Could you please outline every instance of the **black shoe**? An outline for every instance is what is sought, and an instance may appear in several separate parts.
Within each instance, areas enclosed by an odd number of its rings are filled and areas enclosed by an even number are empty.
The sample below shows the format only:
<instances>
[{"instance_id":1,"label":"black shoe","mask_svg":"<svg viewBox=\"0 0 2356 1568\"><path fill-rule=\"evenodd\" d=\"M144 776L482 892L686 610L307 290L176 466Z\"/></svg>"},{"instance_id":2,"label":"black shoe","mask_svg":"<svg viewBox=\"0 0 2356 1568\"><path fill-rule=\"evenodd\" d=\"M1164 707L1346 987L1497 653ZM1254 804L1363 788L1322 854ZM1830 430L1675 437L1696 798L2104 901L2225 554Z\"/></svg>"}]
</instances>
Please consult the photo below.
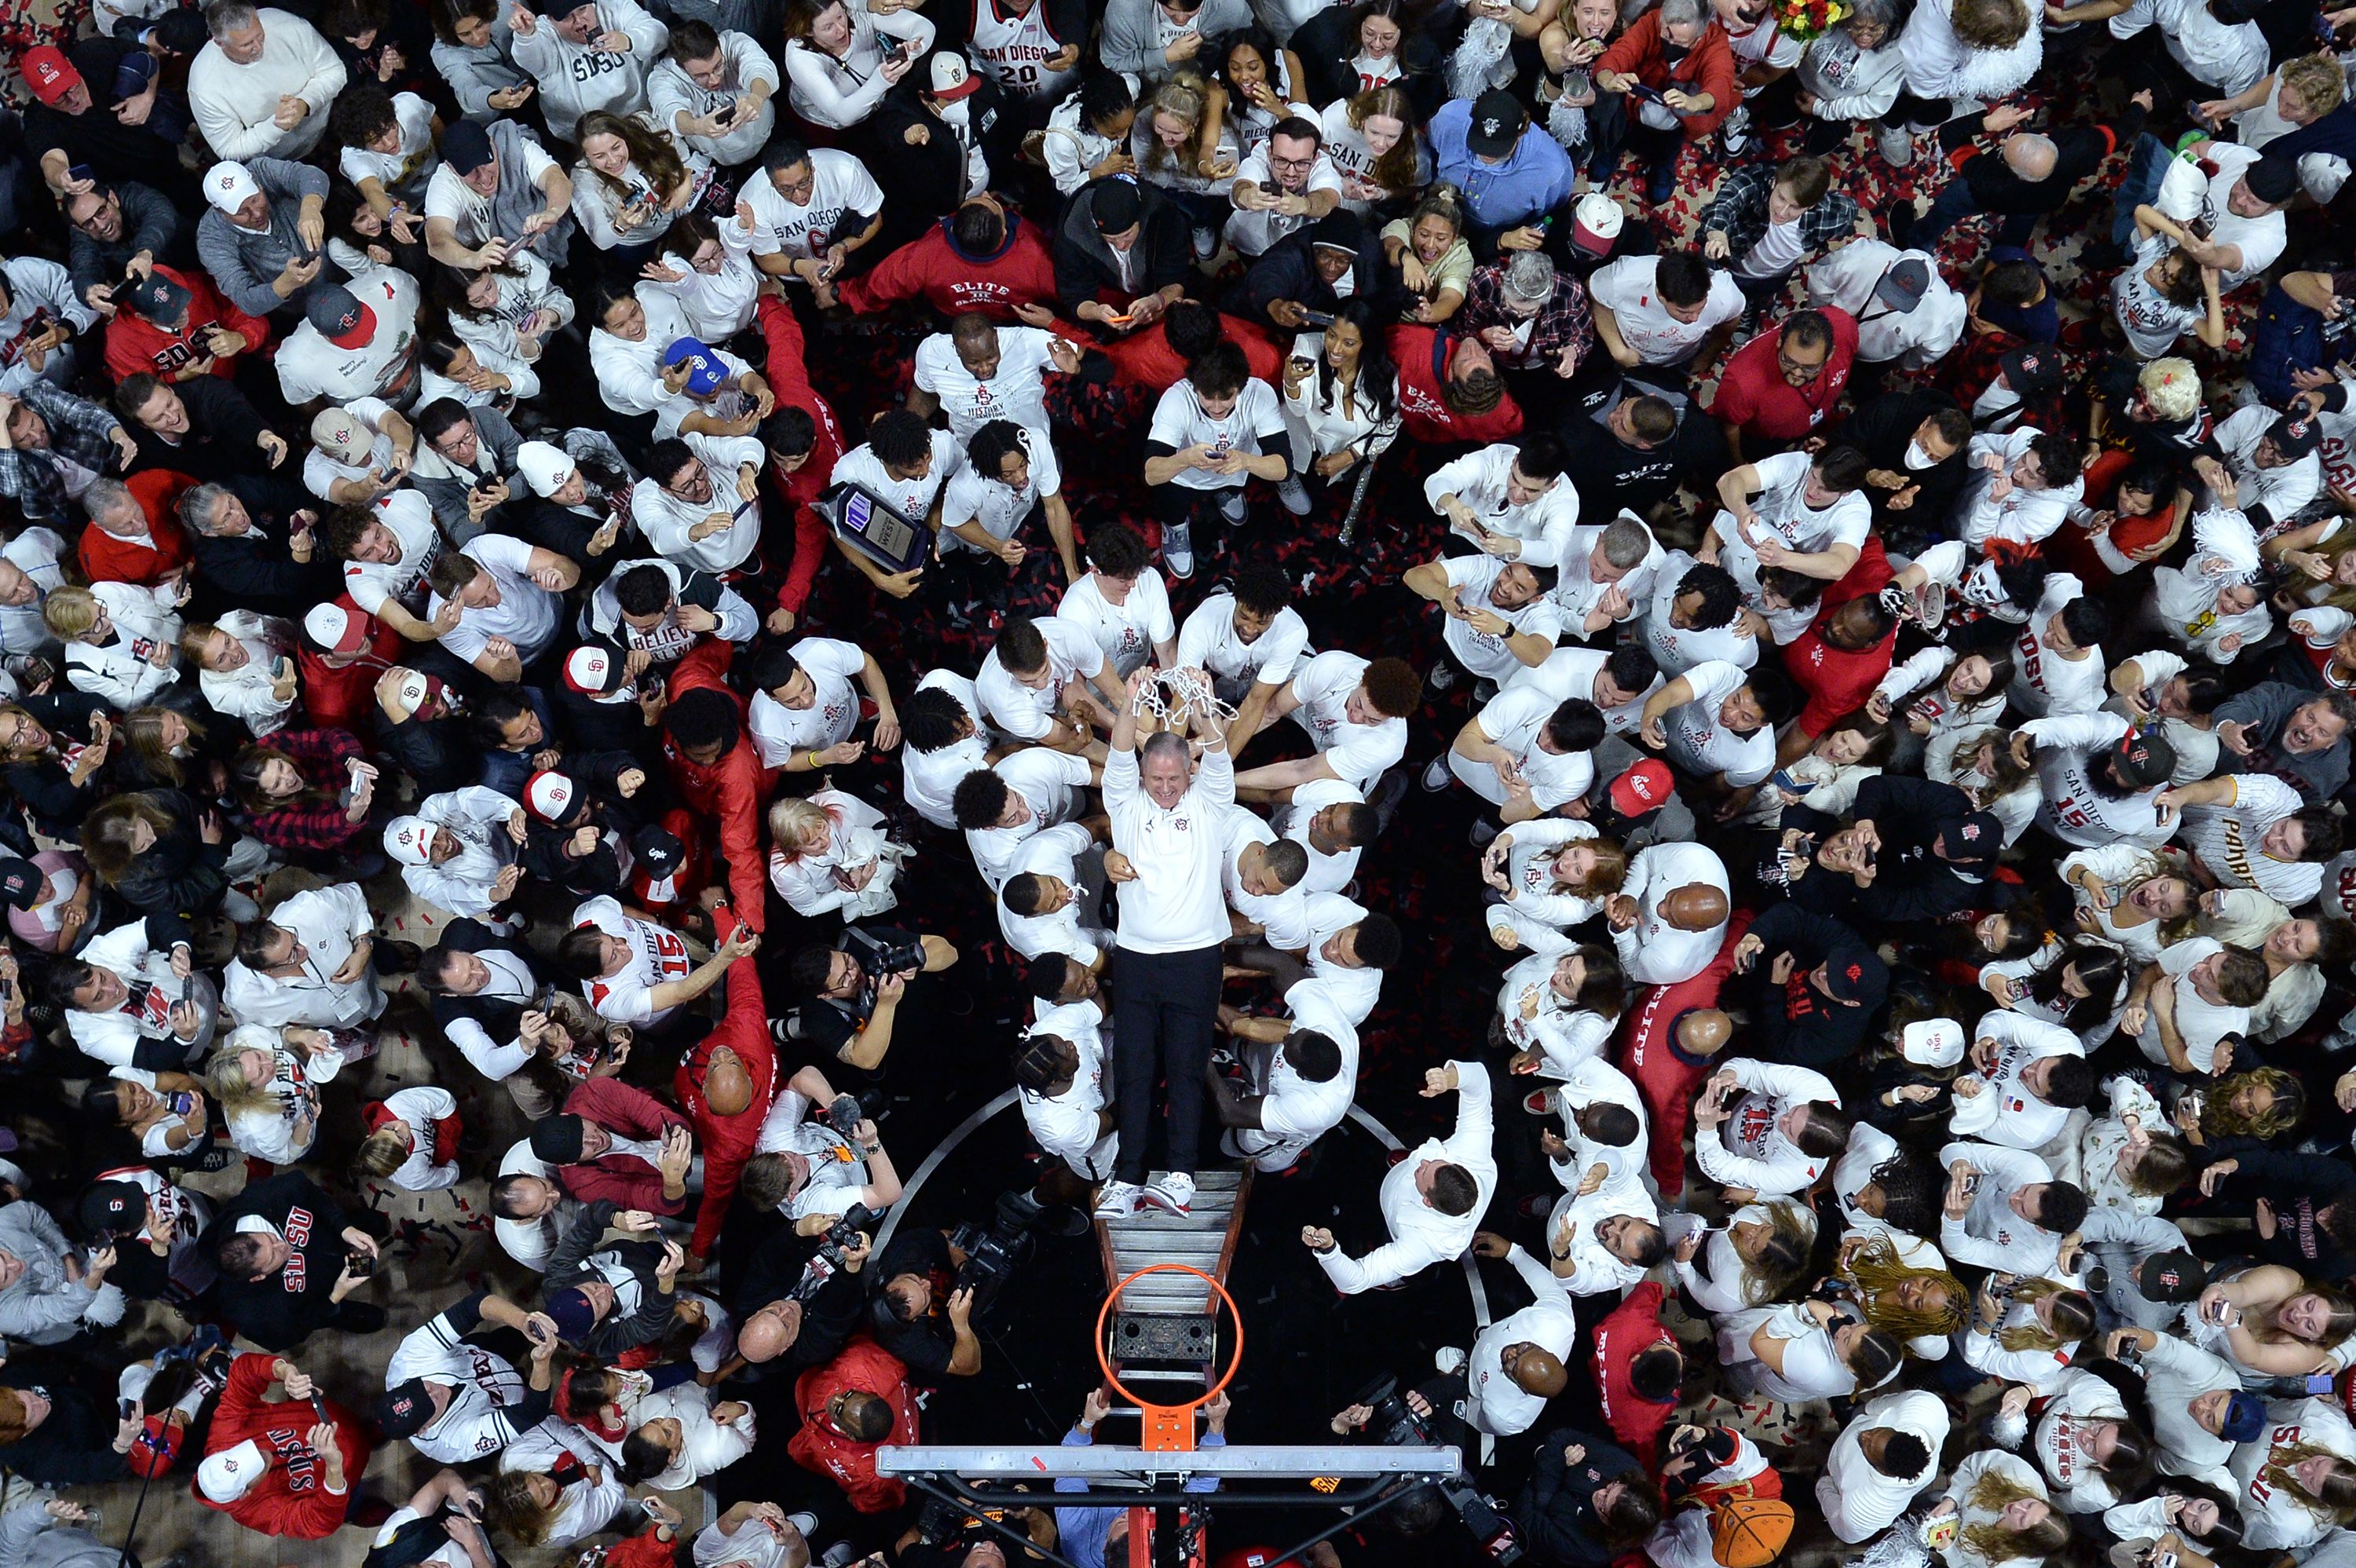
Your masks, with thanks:
<instances>
[{"instance_id":1,"label":"black shoe","mask_svg":"<svg viewBox=\"0 0 2356 1568\"><path fill-rule=\"evenodd\" d=\"M1909 241L1920 216L1911 200L1901 199L1895 204L1890 212L1888 221L1890 237L1894 244L1901 249L1911 248Z\"/></svg>"}]
</instances>

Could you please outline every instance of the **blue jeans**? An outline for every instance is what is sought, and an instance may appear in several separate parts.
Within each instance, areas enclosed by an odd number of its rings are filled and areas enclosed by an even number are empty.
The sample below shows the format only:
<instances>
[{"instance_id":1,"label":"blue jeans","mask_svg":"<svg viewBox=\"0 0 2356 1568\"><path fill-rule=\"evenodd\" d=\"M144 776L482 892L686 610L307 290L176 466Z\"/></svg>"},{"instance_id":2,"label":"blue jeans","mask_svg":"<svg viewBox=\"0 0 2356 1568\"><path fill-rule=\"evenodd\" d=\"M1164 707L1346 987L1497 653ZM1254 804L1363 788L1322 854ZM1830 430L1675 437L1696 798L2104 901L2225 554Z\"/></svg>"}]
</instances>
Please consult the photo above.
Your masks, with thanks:
<instances>
[{"instance_id":1,"label":"blue jeans","mask_svg":"<svg viewBox=\"0 0 2356 1568\"><path fill-rule=\"evenodd\" d=\"M1906 240L1907 247L1930 251L1953 225L1977 213L1968 184L1959 173L1943 187L1930 208L1917 220ZM2041 215L2031 213L2006 215L1999 224L1996 243L2025 246Z\"/></svg>"},{"instance_id":2,"label":"blue jeans","mask_svg":"<svg viewBox=\"0 0 2356 1568\"><path fill-rule=\"evenodd\" d=\"M2139 133L2131 153L2129 170L2117 193L2111 239L2114 244L2132 254L2136 242L2135 211L2137 206L2151 203L2159 192L2172 152L2169 145L2148 133Z\"/></svg>"}]
</instances>

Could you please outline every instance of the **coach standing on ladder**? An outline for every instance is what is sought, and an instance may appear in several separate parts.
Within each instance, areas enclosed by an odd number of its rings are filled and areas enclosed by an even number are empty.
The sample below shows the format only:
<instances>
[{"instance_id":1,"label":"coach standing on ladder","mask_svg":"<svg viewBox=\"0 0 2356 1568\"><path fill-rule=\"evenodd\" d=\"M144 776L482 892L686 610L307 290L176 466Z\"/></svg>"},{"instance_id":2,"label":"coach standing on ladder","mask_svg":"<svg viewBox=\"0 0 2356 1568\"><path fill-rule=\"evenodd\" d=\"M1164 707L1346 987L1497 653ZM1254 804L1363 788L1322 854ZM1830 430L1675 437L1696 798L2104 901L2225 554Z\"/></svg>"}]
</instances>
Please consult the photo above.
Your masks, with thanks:
<instances>
[{"instance_id":1,"label":"coach standing on ladder","mask_svg":"<svg viewBox=\"0 0 2356 1568\"><path fill-rule=\"evenodd\" d=\"M1223 893L1224 811L1235 802L1234 772L1221 715L1197 707L1191 719L1204 752L1197 778L1186 738L1173 730L1157 731L1138 748L1139 714L1156 675L1150 667L1130 677L1128 697L1111 732L1101 787L1113 837L1107 875L1119 885L1119 918L1112 967L1119 1151L1114 1179L1102 1189L1096 1212L1100 1219L1132 1214L1142 1202L1182 1215L1189 1211L1204 1105L1204 1084L1222 980L1222 953L1231 929ZM1146 1186L1156 1082L1168 1083L1168 1175ZM1208 676L1194 670L1203 695L1212 689Z\"/></svg>"}]
</instances>

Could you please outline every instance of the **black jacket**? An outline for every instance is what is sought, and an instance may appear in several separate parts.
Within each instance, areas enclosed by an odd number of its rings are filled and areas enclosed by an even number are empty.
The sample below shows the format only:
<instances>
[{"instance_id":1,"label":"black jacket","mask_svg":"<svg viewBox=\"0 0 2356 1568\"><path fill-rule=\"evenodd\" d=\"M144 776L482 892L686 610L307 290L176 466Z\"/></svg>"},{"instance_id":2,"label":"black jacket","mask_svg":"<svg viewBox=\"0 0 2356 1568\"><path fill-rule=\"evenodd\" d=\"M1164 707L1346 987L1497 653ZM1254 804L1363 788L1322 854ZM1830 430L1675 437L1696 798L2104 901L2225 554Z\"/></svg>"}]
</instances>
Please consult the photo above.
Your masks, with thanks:
<instances>
[{"instance_id":1,"label":"black jacket","mask_svg":"<svg viewBox=\"0 0 2356 1568\"><path fill-rule=\"evenodd\" d=\"M177 443L168 443L134 419L123 421L138 450L138 466L172 469L202 482L228 483L239 475L265 475L267 456L256 443L267 425L245 397L230 382L207 375L172 385L187 409L190 429ZM299 453L291 450L285 463L300 464Z\"/></svg>"},{"instance_id":2,"label":"black jacket","mask_svg":"<svg viewBox=\"0 0 2356 1568\"><path fill-rule=\"evenodd\" d=\"M2294 1268L2308 1279L2326 1281L2344 1288L2356 1275L2356 1256L2337 1246L2314 1221L2319 1211L2341 1203L2356 1203L2356 1169L2337 1157L2254 1147L2234 1151L2239 1168L2230 1179L2235 1212L2263 1198L2274 1207L2275 1234L2268 1239L2252 1232L2252 1250L2262 1261Z\"/></svg>"},{"instance_id":3,"label":"black jacket","mask_svg":"<svg viewBox=\"0 0 2356 1568\"><path fill-rule=\"evenodd\" d=\"M929 86L927 63L921 59L886 95L866 123L871 166L890 170L893 183L878 256L919 237L963 203L968 187L966 153L952 125L924 106L919 86ZM994 180L1003 180L1012 170L1001 168L1005 141L1000 131L1008 119L1003 94L986 71L974 73L975 90L966 100L969 132L982 146ZM920 126L926 133L920 144L908 142L906 133Z\"/></svg>"},{"instance_id":4,"label":"black jacket","mask_svg":"<svg viewBox=\"0 0 2356 1568\"><path fill-rule=\"evenodd\" d=\"M422 795L456 790L476 782L479 768L475 741L466 732L466 721L451 714L430 720L410 719L393 724L379 707L375 734L380 746L402 770L416 779Z\"/></svg>"},{"instance_id":5,"label":"black jacket","mask_svg":"<svg viewBox=\"0 0 2356 1568\"><path fill-rule=\"evenodd\" d=\"M1955 786L1917 777L1878 774L1867 779L1858 791L1853 814L1858 821L1871 820L1880 842L1874 880L1854 892L1851 902L1866 926L1934 921L1965 911L2009 904L2011 884L1967 875L1937 853L1933 844L1942 832L1973 811L1969 797Z\"/></svg>"},{"instance_id":6,"label":"black jacket","mask_svg":"<svg viewBox=\"0 0 2356 1568\"><path fill-rule=\"evenodd\" d=\"M287 1351L327 1324L338 1308L330 1297L350 1249L341 1233L348 1223L338 1203L300 1172L287 1172L249 1186L223 1207L198 1242L209 1253L236 1232L239 1220L258 1214L278 1229L294 1252L284 1267L256 1281L223 1272L218 1289L222 1316L247 1338L268 1350Z\"/></svg>"},{"instance_id":7,"label":"black jacket","mask_svg":"<svg viewBox=\"0 0 2356 1568\"><path fill-rule=\"evenodd\" d=\"M1806 977L1837 947L1866 948L1862 937L1839 921L1811 912L1788 900L1770 906L1750 930L1764 944L1747 977L1757 992L1751 1013L1759 1059L1820 1069L1851 1056L1869 1037L1889 982L1886 966L1867 949L1859 962L1867 995L1856 1007L1832 1001ZM1788 982L1779 987L1769 976L1775 958L1786 952L1795 960Z\"/></svg>"},{"instance_id":8,"label":"black jacket","mask_svg":"<svg viewBox=\"0 0 2356 1568\"><path fill-rule=\"evenodd\" d=\"M254 496L241 494L255 482L242 476L229 482L268 533L220 539L191 532L196 571L193 610L199 615L215 616L231 608L245 608L265 614L297 620L313 606L335 596L340 588L335 566L322 546L316 546L310 562L297 562L291 553L284 519L262 511Z\"/></svg>"},{"instance_id":9,"label":"black jacket","mask_svg":"<svg viewBox=\"0 0 2356 1568\"><path fill-rule=\"evenodd\" d=\"M1355 97L1362 91L1353 61L1358 50L1355 18L1352 5L1334 5L1318 13L1292 33L1287 46L1301 60L1307 80L1302 101L1319 105ZM1419 122L1427 122L1447 99L1447 85L1441 69L1443 48L1440 29L1427 26L1407 27L1398 48L1404 75L1394 83L1408 94Z\"/></svg>"},{"instance_id":10,"label":"black jacket","mask_svg":"<svg viewBox=\"0 0 2356 1568\"><path fill-rule=\"evenodd\" d=\"M591 1265L592 1259L612 1255L628 1269L639 1290L637 1311L625 1317L617 1305L571 1347L602 1361L659 1340L671 1326L676 1296L660 1286L656 1271L664 1253L660 1241L638 1239L604 1243L603 1239L620 1207L609 1200L586 1203L565 1229L544 1266L543 1294L605 1277L601 1269Z\"/></svg>"},{"instance_id":11,"label":"black jacket","mask_svg":"<svg viewBox=\"0 0 2356 1568\"><path fill-rule=\"evenodd\" d=\"M460 1019L472 1019L498 1041L512 1040L519 1032L521 1016L530 1003L489 995L456 996L430 992L426 999L436 1024L446 1031L449 1025ZM444 926L439 944L460 953L476 954L497 951L513 957L537 976L536 960L528 944L499 935L473 917L458 917Z\"/></svg>"},{"instance_id":12,"label":"black jacket","mask_svg":"<svg viewBox=\"0 0 2356 1568\"><path fill-rule=\"evenodd\" d=\"M1546 1434L1534 1453L1530 1478L1512 1510L1525 1547L1555 1568L1606 1568L1620 1552L1604 1537L1592 1498L1604 1486L1615 1480L1644 1481L1644 1470L1634 1456L1601 1437L1567 1426ZM1584 1446L1585 1454L1576 1465L1565 1463L1565 1450L1573 1444Z\"/></svg>"},{"instance_id":13,"label":"black jacket","mask_svg":"<svg viewBox=\"0 0 2356 1568\"><path fill-rule=\"evenodd\" d=\"M1290 331L1269 317L1268 305L1286 299L1311 311L1331 315L1338 308L1342 298L1317 273L1311 229L1303 229L1285 237L1258 258L1223 302L1223 308L1229 314L1280 331ZM1387 273L1378 240L1365 225L1354 221L1350 225L1357 248L1352 272L1355 297L1368 299L1381 317L1390 315Z\"/></svg>"},{"instance_id":14,"label":"black jacket","mask_svg":"<svg viewBox=\"0 0 2356 1568\"><path fill-rule=\"evenodd\" d=\"M228 888L224 845L204 843L198 826L202 806L178 789L157 789L145 793L173 819L148 852L139 857L114 884L114 891L141 913L161 918L178 933L175 941L188 941L194 919L218 908Z\"/></svg>"},{"instance_id":15,"label":"black jacket","mask_svg":"<svg viewBox=\"0 0 2356 1568\"><path fill-rule=\"evenodd\" d=\"M1682 482L1712 483L1730 465L1723 433L1686 391L1630 378L1599 400L1591 411L1572 411L1558 430L1569 449L1570 469L1613 505L1643 516L1675 494ZM1622 443L1602 421L1624 397L1658 396L1676 411L1676 427L1669 440L1647 450Z\"/></svg>"},{"instance_id":16,"label":"black jacket","mask_svg":"<svg viewBox=\"0 0 2356 1568\"><path fill-rule=\"evenodd\" d=\"M2118 145L2133 144L2147 117L2142 106L2131 102L2115 124L2051 129L2048 133L2057 152L2053 172L2042 180L2026 181L2014 172L1997 151L1973 151L1973 143L1983 133L1985 111L1961 116L1943 123L1938 133L1942 155L1954 164L1971 194L1976 211L2018 215L2054 213L2070 198L2079 182L2093 173Z\"/></svg>"},{"instance_id":17,"label":"black jacket","mask_svg":"<svg viewBox=\"0 0 2356 1568\"><path fill-rule=\"evenodd\" d=\"M1191 226L1183 212L1153 186L1137 184L1142 200L1141 232L1131 253L1138 258L1130 285L1125 290L1108 248L1095 227L1093 213L1097 193L1113 180L1133 180L1132 176L1114 176L1085 185L1073 196L1052 247L1061 316L1076 320L1078 304L1098 299L1099 293L1124 296L1122 304L1186 280L1194 269Z\"/></svg>"},{"instance_id":18,"label":"black jacket","mask_svg":"<svg viewBox=\"0 0 2356 1568\"><path fill-rule=\"evenodd\" d=\"M802 1326L794 1342L773 1363L788 1369L820 1365L833 1359L866 1317L866 1284L875 1276L873 1264L856 1274L835 1271L804 1303ZM816 1251L816 1240L797 1235L790 1223L775 1231L752 1251L735 1301L739 1321L793 1293Z\"/></svg>"},{"instance_id":19,"label":"black jacket","mask_svg":"<svg viewBox=\"0 0 2356 1568\"><path fill-rule=\"evenodd\" d=\"M1953 399L1935 392L1894 389L1864 401L1829 435L1831 443L1851 444L1866 457L1870 466L1902 474L1919 490L1915 499L1907 508L1892 510L1886 504L1894 492L1869 485L1865 492L1874 506L1877 522L1922 529L1925 545L1940 538L1968 474L1968 446L1961 446L1945 460L1922 471L1908 470L1904 462L1912 436L1922 421L1942 409L1957 407Z\"/></svg>"},{"instance_id":20,"label":"black jacket","mask_svg":"<svg viewBox=\"0 0 2356 1568\"><path fill-rule=\"evenodd\" d=\"M37 1429L16 1443L0 1447L0 1467L31 1485L55 1487L98 1484L123 1478L128 1475L126 1457L112 1449L117 1425L112 1401L65 1379L63 1368L54 1362L44 1368L14 1360L0 1375L0 1385L13 1389L37 1388L51 1400L51 1412Z\"/></svg>"}]
</instances>

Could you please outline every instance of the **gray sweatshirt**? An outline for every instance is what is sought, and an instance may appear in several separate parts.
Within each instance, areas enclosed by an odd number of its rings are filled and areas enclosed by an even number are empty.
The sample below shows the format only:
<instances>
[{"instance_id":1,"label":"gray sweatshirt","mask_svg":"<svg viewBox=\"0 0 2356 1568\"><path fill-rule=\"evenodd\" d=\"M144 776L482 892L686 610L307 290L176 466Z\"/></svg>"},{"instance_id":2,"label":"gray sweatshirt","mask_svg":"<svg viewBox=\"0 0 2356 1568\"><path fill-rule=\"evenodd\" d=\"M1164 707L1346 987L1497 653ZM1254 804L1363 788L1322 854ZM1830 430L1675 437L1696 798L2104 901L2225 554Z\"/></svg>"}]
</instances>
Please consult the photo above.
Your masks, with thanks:
<instances>
[{"instance_id":1,"label":"gray sweatshirt","mask_svg":"<svg viewBox=\"0 0 2356 1568\"><path fill-rule=\"evenodd\" d=\"M1102 22L1100 58L1107 69L1132 72L1152 83L1169 79L1174 69L1166 57L1167 42L1160 38L1160 10L1156 0L1109 0ZM1189 27L1206 40L1251 28L1257 21L1247 0L1206 0ZM1198 68L1208 69L1214 62L1207 46L1194 57Z\"/></svg>"},{"instance_id":2,"label":"gray sweatshirt","mask_svg":"<svg viewBox=\"0 0 2356 1568\"><path fill-rule=\"evenodd\" d=\"M514 65L501 39L512 37L502 21L494 30L494 42L477 49L438 39L430 47L433 64L449 83L466 116L488 122L502 113L488 103L489 94L532 83L532 77Z\"/></svg>"},{"instance_id":3,"label":"gray sweatshirt","mask_svg":"<svg viewBox=\"0 0 2356 1568\"><path fill-rule=\"evenodd\" d=\"M244 165L269 200L270 223L263 230L249 230L232 222L228 214L209 207L199 221L196 241L199 260L225 296L241 310L257 316L300 310L307 288L283 301L271 285L291 261L308 251L296 233L301 201L309 196L325 199L329 187L327 174L316 167L266 157L247 160ZM310 288L335 281L324 266Z\"/></svg>"},{"instance_id":4,"label":"gray sweatshirt","mask_svg":"<svg viewBox=\"0 0 2356 1568\"><path fill-rule=\"evenodd\" d=\"M2273 773L2322 799L2338 794L2350 780L2351 747L2346 736L2327 750L2304 756L2294 756L2280 745L2280 734L2294 710L2316 699L2318 692L2277 681L2261 683L2221 704L2214 716L2220 723L2231 721L2246 727L2254 750L2237 771Z\"/></svg>"},{"instance_id":5,"label":"gray sweatshirt","mask_svg":"<svg viewBox=\"0 0 2356 1568\"><path fill-rule=\"evenodd\" d=\"M37 1496L0 1517L0 1568L114 1568L123 1554L119 1547L106 1545L81 1527L64 1525L49 1515Z\"/></svg>"},{"instance_id":6,"label":"gray sweatshirt","mask_svg":"<svg viewBox=\"0 0 2356 1568\"><path fill-rule=\"evenodd\" d=\"M105 1326L120 1322L124 1311L125 1299L120 1287L108 1282L94 1292L67 1276L65 1264L75 1249L48 1212L30 1200L20 1200L0 1208L0 1249L20 1260L25 1269L16 1283L0 1291L0 1337L34 1345L55 1345L72 1338L86 1325Z\"/></svg>"}]
</instances>

